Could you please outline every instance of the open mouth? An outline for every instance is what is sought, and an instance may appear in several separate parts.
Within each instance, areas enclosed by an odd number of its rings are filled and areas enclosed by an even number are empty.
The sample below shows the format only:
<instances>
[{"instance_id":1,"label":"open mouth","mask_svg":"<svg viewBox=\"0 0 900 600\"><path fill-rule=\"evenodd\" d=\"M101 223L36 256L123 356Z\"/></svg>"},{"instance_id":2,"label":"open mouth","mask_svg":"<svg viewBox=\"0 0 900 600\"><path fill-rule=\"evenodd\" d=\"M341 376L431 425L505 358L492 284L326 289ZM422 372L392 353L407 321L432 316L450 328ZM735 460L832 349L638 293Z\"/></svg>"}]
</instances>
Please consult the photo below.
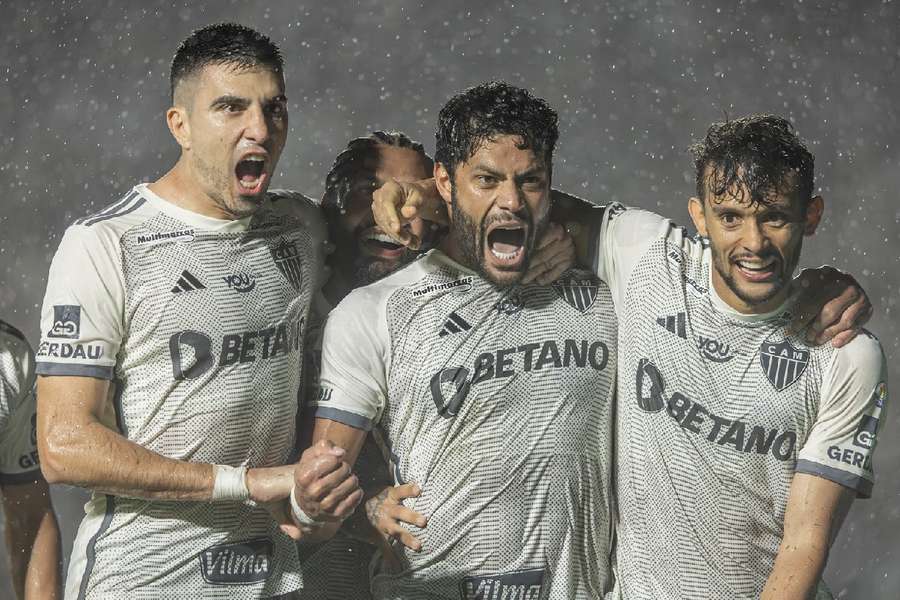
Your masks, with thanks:
<instances>
[{"instance_id":1,"label":"open mouth","mask_svg":"<svg viewBox=\"0 0 900 600\"><path fill-rule=\"evenodd\" d=\"M754 282L765 282L774 279L776 273L777 261L775 257L771 257L767 259L753 259L735 260L734 264L743 277L749 281Z\"/></svg>"},{"instance_id":2,"label":"open mouth","mask_svg":"<svg viewBox=\"0 0 900 600\"><path fill-rule=\"evenodd\" d=\"M489 254L494 258L494 262L504 266L512 267L520 264L524 256L526 229L521 223L501 223L489 230L486 237Z\"/></svg>"},{"instance_id":3,"label":"open mouth","mask_svg":"<svg viewBox=\"0 0 900 600\"><path fill-rule=\"evenodd\" d=\"M265 157L258 155L248 155L241 159L237 164L235 168L235 174L242 194L251 195L255 195L259 194L263 191L265 182L268 176L265 171L266 163Z\"/></svg>"},{"instance_id":4,"label":"open mouth","mask_svg":"<svg viewBox=\"0 0 900 600\"><path fill-rule=\"evenodd\" d=\"M371 255L389 259L398 257L403 254L405 247L392 241L392 239L377 228L369 228L363 232L360 238L361 244L364 250Z\"/></svg>"}]
</instances>

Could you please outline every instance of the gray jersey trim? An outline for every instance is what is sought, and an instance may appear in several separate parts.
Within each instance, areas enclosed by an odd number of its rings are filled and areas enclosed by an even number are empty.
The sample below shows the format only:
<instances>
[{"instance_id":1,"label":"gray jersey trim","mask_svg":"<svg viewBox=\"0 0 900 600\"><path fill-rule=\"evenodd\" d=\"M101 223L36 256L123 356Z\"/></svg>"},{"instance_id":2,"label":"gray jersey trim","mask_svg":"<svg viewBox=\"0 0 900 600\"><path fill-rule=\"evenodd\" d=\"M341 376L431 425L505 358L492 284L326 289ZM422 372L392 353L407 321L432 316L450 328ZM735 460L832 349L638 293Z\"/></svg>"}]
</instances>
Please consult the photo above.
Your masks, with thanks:
<instances>
[{"instance_id":1,"label":"gray jersey trim","mask_svg":"<svg viewBox=\"0 0 900 600\"><path fill-rule=\"evenodd\" d=\"M84 376L102 379L112 380L114 376L114 369L112 366L94 365L80 365L64 363L44 362L38 361L36 365L36 372L38 375L53 376Z\"/></svg>"},{"instance_id":2,"label":"gray jersey trim","mask_svg":"<svg viewBox=\"0 0 900 600\"><path fill-rule=\"evenodd\" d=\"M858 496L862 498L870 498L873 487L873 483L867 479L839 469L806 460L798 460L796 465L795 472L808 474L824 478L856 491Z\"/></svg>"},{"instance_id":3,"label":"gray jersey trim","mask_svg":"<svg viewBox=\"0 0 900 600\"><path fill-rule=\"evenodd\" d=\"M38 482L42 476L39 468L34 470L18 473L14 473L10 474L0 473L0 484L24 484Z\"/></svg>"},{"instance_id":4,"label":"gray jersey trim","mask_svg":"<svg viewBox=\"0 0 900 600\"><path fill-rule=\"evenodd\" d=\"M106 511L102 522L99 528L89 541L86 550L86 567L80 585L77 600L84 600L86 595L88 581L96 561L96 544L101 535L103 535L110 526L113 516L115 504L114 496L106 495Z\"/></svg>"},{"instance_id":5,"label":"gray jersey trim","mask_svg":"<svg viewBox=\"0 0 900 600\"><path fill-rule=\"evenodd\" d=\"M317 407L315 414L316 418L320 418L332 420L352 427L366 431L370 431L373 425L372 421L364 417L351 412L329 407Z\"/></svg>"}]
</instances>

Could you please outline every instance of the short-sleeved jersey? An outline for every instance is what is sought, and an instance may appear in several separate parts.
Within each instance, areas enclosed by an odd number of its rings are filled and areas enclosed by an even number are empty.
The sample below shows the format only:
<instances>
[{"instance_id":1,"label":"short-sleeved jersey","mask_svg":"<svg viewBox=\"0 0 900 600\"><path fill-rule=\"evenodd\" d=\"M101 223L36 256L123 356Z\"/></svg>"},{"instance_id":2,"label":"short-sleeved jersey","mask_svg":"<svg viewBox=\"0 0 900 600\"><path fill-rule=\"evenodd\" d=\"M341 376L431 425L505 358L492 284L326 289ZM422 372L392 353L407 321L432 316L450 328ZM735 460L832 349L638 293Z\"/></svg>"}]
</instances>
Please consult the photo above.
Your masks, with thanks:
<instances>
[{"instance_id":1,"label":"short-sleeved jersey","mask_svg":"<svg viewBox=\"0 0 900 600\"><path fill-rule=\"evenodd\" d=\"M418 554L395 545L402 568L396 573L376 564L372 592L379 599L599 598L609 584L611 429L616 327L608 287L587 272L570 271L551 286L526 285L500 288L434 250L382 280L351 292L328 317L322 354L322 374L316 416L366 430L373 426L391 461L395 483L417 482L423 493L407 505L429 518L427 527L409 529L424 544Z\"/></svg>"},{"instance_id":2,"label":"short-sleeved jersey","mask_svg":"<svg viewBox=\"0 0 900 600\"><path fill-rule=\"evenodd\" d=\"M616 564L618 598L727 600L758 598L770 573L783 535L785 509L794 472L806 473L832 480L867 497L873 482L872 454L886 394L884 355L876 339L863 334L845 348L807 346L801 338L786 334L792 301L769 314L747 316L729 308L711 286L711 254L704 240L690 237L668 220L648 212L611 205L604 214L597 271L609 281L620 322L615 482L618 506Z\"/></svg>"},{"instance_id":3,"label":"short-sleeved jersey","mask_svg":"<svg viewBox=\"0 0 900 600\"><path fill-rule=\"evenodd\" d=\"M30 483L41 477L36 443L35 368L34 354L24 335L16 328L0 320L0 484Z\"/></svg>"},{"instance_id":4,"label":"short-sleeved jersey","mask_svg":"<svg viewBox=\"0 0 900 600\"><path fill-rule=\"evenodd\" d=\"M42 315L43 336L37 355L37 372L43 376L68 375L110 379L115 421L108 423L131 441L164 456L185 461L253 467L284 465L294 447L303 335L310 301L320 284L325 229L316 206L299 195L271 192L253 216L233 221L216 220L180 208L155 195L146 185L138 185L117 203L68 227L52 262ZM290 592L301 586L295 544L278 530L265 508L238 503L151 501L95 493L75 542L67 584L67 598L159 598L163 597L254 598Z\"/></svg>"}]
</instances>

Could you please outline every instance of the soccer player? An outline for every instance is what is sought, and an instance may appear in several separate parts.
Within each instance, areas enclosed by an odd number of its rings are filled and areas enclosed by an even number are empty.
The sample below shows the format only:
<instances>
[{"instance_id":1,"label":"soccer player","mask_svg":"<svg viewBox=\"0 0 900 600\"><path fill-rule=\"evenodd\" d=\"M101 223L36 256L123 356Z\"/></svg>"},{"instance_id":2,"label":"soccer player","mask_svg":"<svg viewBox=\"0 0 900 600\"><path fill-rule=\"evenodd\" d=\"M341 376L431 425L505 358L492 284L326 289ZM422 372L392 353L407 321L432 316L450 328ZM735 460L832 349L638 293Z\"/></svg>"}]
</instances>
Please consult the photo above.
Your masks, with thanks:
<instances>
[{"instance_id":1,"label":"soccer player","mask_svg":"<svg viewBox=\"0 0 900 600\"><path fill-rule=\"evenodd\" d=\"M616 469L617 495L617 598L802 600L815 596L830 546L853 499L870 495L873 481L872 457L880 418L887 396L885 360L879 341L866 332L837 350L833 345L814 346L787 329L799 290L790 284L805 236L813 236L823 213L824 199L814 194L813 157L785 119L765 114L712 125L703 141L693 147L698 194L688 204L700 237L692 238L668 220L648 212L613 206L605 211L598 260L600 275L610 284L620 323Z\"/></svg>"},{"instance_id":2,"label":"soccer player","mask_svg":"<svg viewBox=\"0 0 900 600\"><path fill-rule=\"evenodd\" d=\"M279 530L289 522L277 509L291 491L293 466L284 466L294 446L302 348L310 300L319 287L326 228L317 207L306 199L266 192L287 135L287 108L280 52L269 39L241 25L221 24L198 29L181 44L171 64L172 107L166 113L167 123L182 152L175 166L156 182L134 186L120 200L68 227L51 266L42 315L43 336L38 353L38 438L44 474L49 481L78 485L95 490L76 537L67 580L66 598L259 598L292 593L302 585L295 543ZM362 497L353 480L345 482L335 512L349 514ZM319 445L307 454L339 461L344 451Z\"/></svg>"},{"instance_id":3,"label":"soccer player","mask_svg":"<svg viewBox=\"0 0 900 600\"><path fill-rule=\"evenodd\" d=\"M409 232L421 241L417 252L394 242L376 227L371 209L373 193L383 187L427 179L433 175L433 162L422 146L401 133L376 131L369 136L355 139L337 157L326 179L326 189L321 202L335 249L329 256L331 274L324 288L323 306L314 306L323 316L353 289L376 281L415 259L446 232L439 224L419 218L409 223ZM311 600L320 598L359 599L369 598L369 565L377 545L384 545L385 539L371 531L364 512L359 510L353 519L322 547L302 543L298 546L304 573L304 586L298 597ZM422 517L401 505L401 500L418 496L418 486L413 483L393 486L380 450L370 435L366 440L354 469L371 498L368 504L376 529L386 536L396 535L408 540L398 522L417 523ZM528 275L537 280L554 279L570 267L574 259L574 246L559 225L552 225L543 238L531 264L541 264L540 271L529 270ZM320 370L321 328L311 323L307 336L307 362L305 373L317 377ZM436 213L435 217L445 222L444 216Z\"/></svg>"},{"instance_id":4,"label":"soccer player","mask_svg":"<svg viewBox=\"0 0 900 600\"><path fill-rule=\"evenodd\" d=\"M7 550L11 564L12 586L17 598L49 599L58 597L59 587L60 544L58 523L52 506L48 485L41 475L36 442L35 393L35 359L30 345L19 330L0 319L0 496L3 502Z\"/></svg>"},{"instance_id":5,"label":"soccer player","mask_svg":"<svg viewBox=\"0 0 900 600\"><path fill-rule=\"evenodd\" d=\"M330 315L326 326L314 440L327 439L355 457L369 429L376 426L390 457L395 483L416 482L423 492L407 506L427 518L428 527L410 525L422 544L418 553L397 544L399 571L387 570L383 561L375 570L372 585L375 598L599 597L609 585L611 418L616 329L607 287L587 272L570 271L551 286L519 285L543 228L547 227L553 151L558 134L556 112L524 90L498 82L475 87L452 98L440 112L435 175L453 221L448 236L420 259L372 285L351 292ZM320 506L303 492L308 483L298 474L298 499L304 514L317 519Z\"/></svg>"}]
</instances>

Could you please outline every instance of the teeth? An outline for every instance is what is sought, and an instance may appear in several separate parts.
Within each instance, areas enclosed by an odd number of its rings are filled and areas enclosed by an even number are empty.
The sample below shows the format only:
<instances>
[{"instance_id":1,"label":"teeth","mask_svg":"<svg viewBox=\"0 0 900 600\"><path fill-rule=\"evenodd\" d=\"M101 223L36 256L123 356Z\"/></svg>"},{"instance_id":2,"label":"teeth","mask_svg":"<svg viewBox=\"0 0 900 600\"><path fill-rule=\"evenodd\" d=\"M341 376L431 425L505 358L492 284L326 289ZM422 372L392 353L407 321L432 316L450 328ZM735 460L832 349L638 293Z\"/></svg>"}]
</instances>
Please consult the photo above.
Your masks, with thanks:
<instances>
[{"instance_id":1,"label":"teeth","mask_svg":"<svg viewBox=\"0 0 900 600\"><path fill-rule=\"evenodd\" d=\"M754 271L759 271L764 270L770 267L774 264L774 260L764 264L755 265L750 263L739 261L737 261L738 266L744 269Z\"/></svg>"},{"instance_id":2,"label":"teeth","mask_svg":"<svg viewBox=\"0 0 900 600\"><path fill-rule=\"evenodd\" d=\"M387 243L395 244L396 242L386 234L380 232L376 233L373 233L367 236L367 239Z\"/></svg>"},{"instance_id":3,"label":"teeth","mask_svg":"<svg viewBox=\"0 0 900 600\"><path fill-rule=\"evenodd\" d=\"M502 260L510 260L515 258L519 253L519 249L511 253L503 253L496 251L493 247L490 249L493 255Z\"/></svg>"},{"instance_id":4,"label":"teeth","mask_svg":"<svg viewBox=\"0 0 900 600\"><path fill-rule=\"evenodd\" d=\"M247 189L253 189L257 186L259 182L259 178L255 179L255 180L248 182L244 180L243 179L239 180L239 184L243 187Z\"/></svg>"},{"instance_id":5,"label":"teeth","mask_svg":"<svg viewBox=\"0 0 900 600\"><path fill-rule=\"evenodd\" d=\"M254 155L250 155L241 160L259 162L264 162L264 157Z\"/></svg>"}]
</instances>

